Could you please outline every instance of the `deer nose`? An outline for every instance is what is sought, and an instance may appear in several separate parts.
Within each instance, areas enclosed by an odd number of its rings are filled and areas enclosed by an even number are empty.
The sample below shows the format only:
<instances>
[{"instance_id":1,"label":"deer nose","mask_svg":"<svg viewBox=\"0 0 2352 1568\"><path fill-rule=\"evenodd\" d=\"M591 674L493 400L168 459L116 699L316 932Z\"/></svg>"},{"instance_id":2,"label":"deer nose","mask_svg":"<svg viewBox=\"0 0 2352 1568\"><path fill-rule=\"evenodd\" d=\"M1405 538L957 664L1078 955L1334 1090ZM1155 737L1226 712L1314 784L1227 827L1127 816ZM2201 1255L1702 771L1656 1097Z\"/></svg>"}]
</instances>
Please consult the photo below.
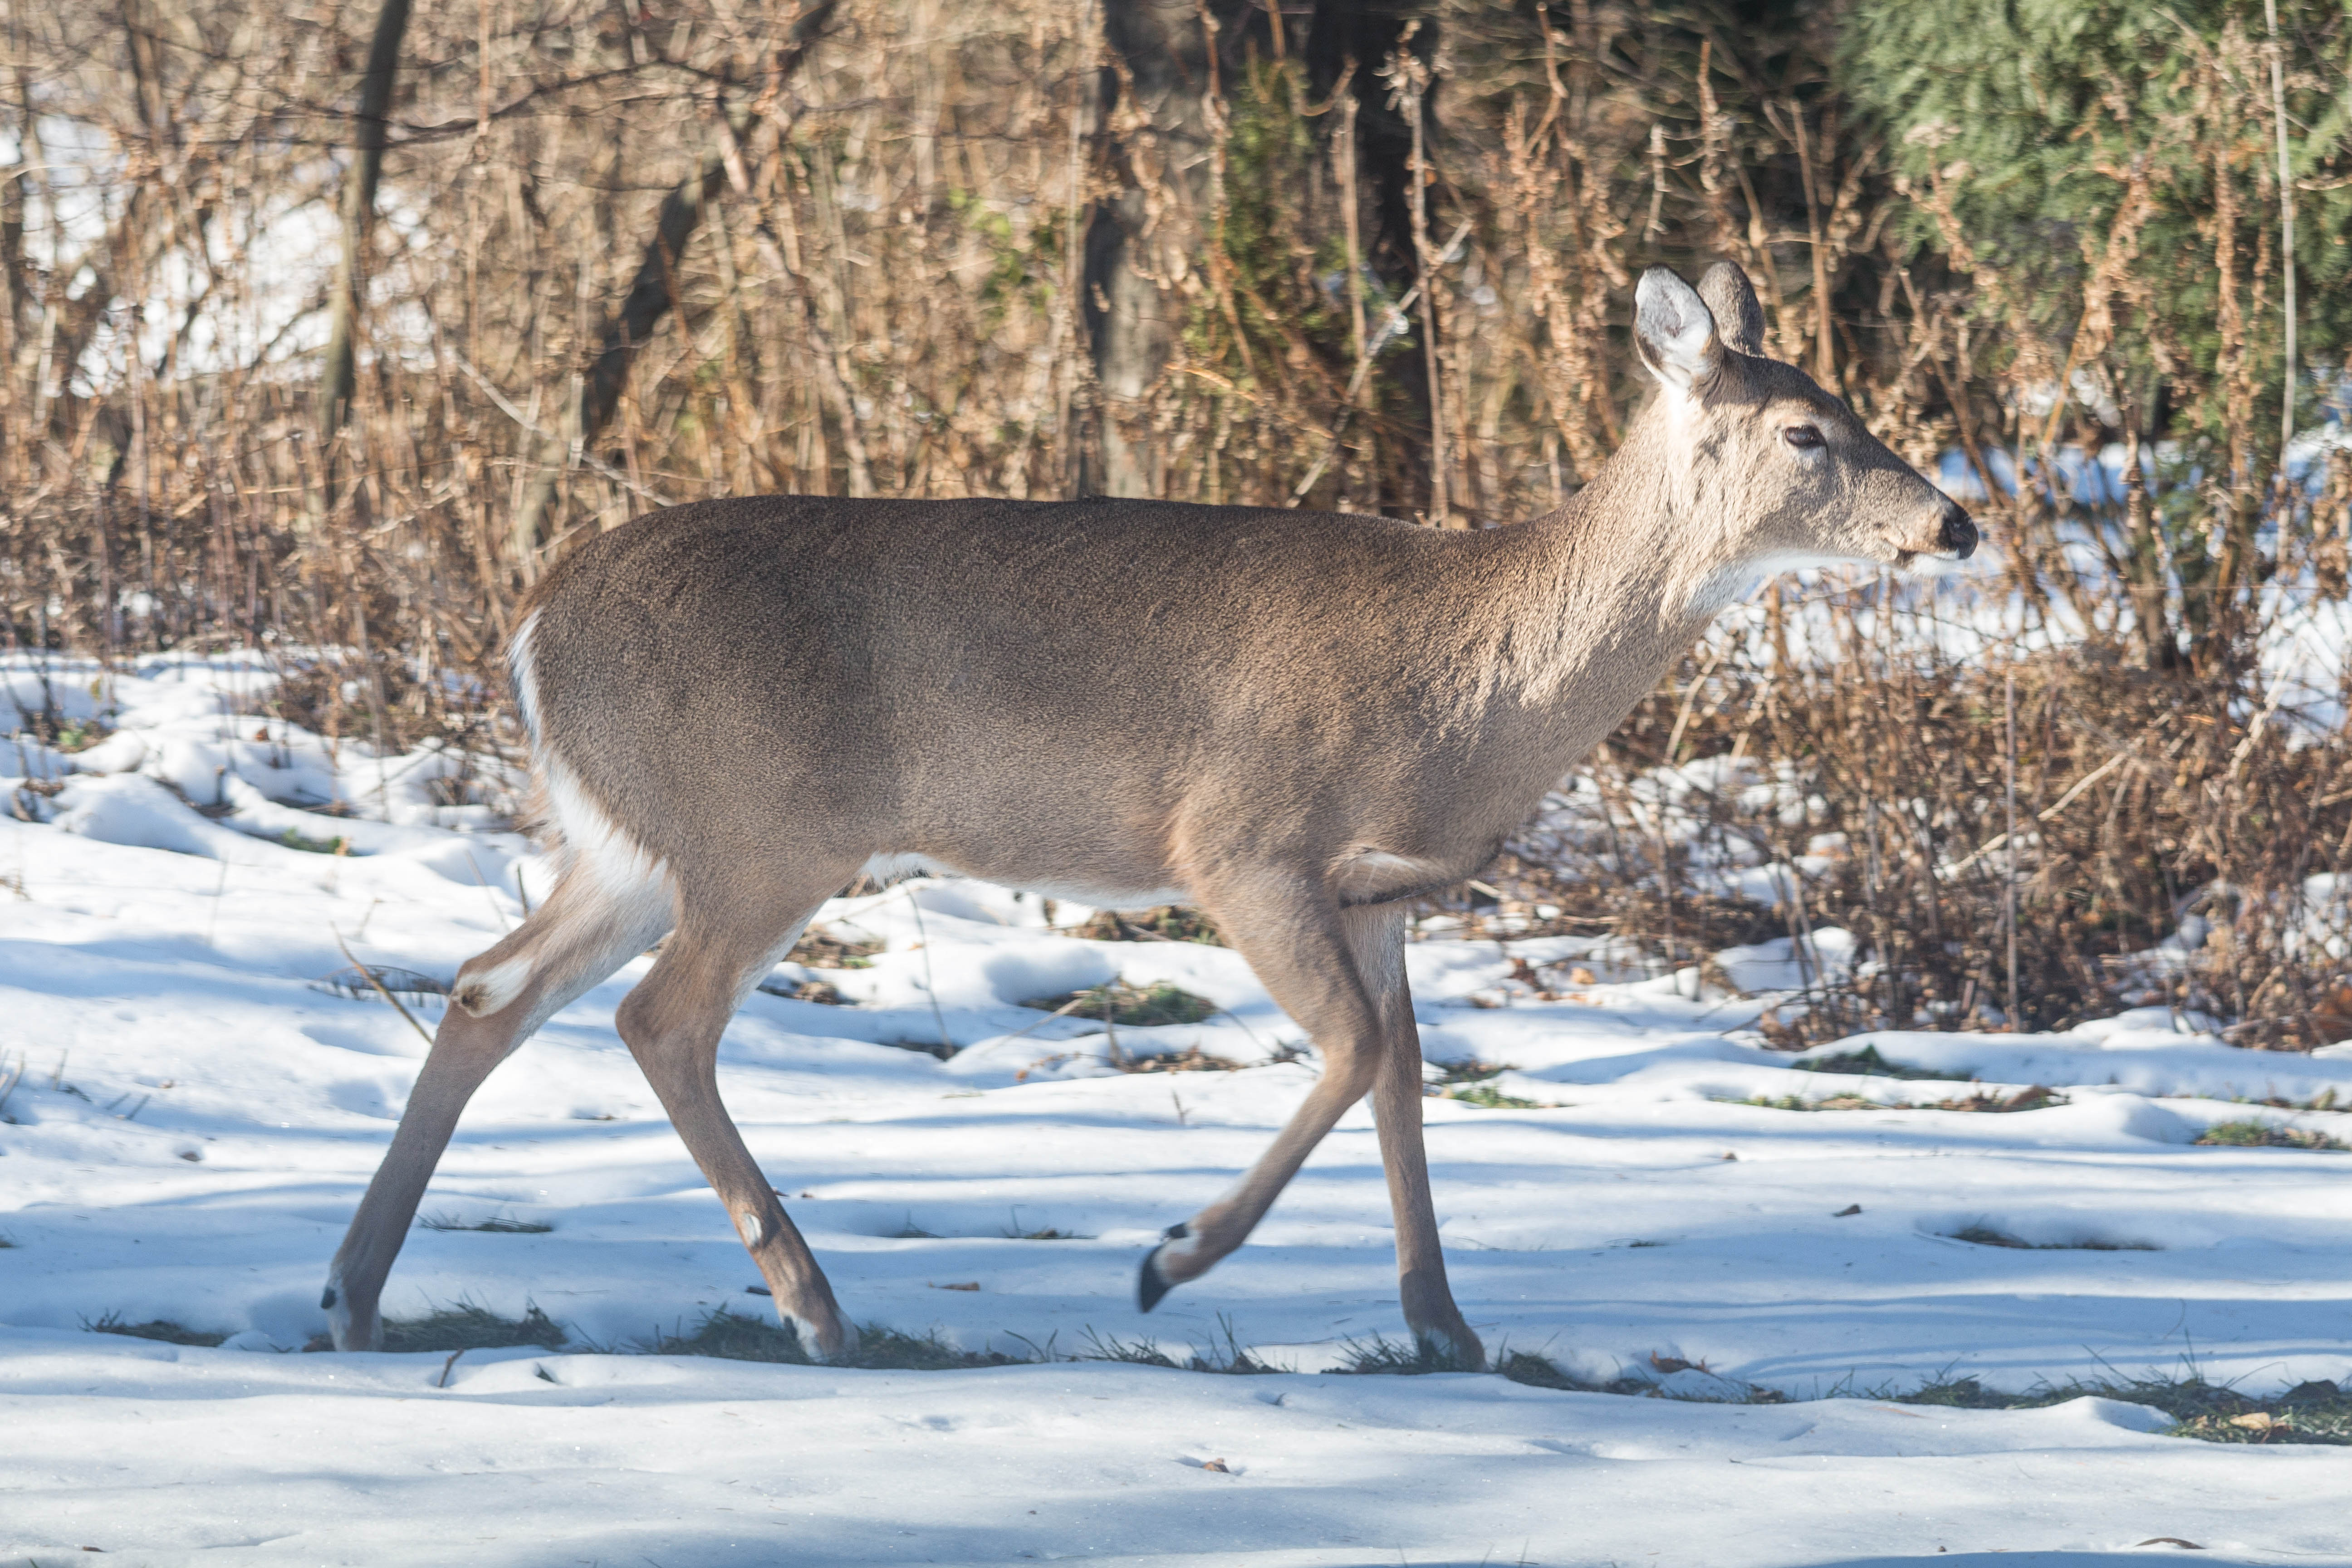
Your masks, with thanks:
<instances>
[{"instance_id":1,"label":"deer nose","mask_svg":"<svg viewBox=\"0 0 2352 1568\"><path fill-rule=\"evenodd\" d=\"M1965 559L1973 553L1979 538L1978 527L1961 507L1948 499L1945 503L1939 538L1943 547L1954 552L1958 559Z\"/></svg>"}]
</instances>

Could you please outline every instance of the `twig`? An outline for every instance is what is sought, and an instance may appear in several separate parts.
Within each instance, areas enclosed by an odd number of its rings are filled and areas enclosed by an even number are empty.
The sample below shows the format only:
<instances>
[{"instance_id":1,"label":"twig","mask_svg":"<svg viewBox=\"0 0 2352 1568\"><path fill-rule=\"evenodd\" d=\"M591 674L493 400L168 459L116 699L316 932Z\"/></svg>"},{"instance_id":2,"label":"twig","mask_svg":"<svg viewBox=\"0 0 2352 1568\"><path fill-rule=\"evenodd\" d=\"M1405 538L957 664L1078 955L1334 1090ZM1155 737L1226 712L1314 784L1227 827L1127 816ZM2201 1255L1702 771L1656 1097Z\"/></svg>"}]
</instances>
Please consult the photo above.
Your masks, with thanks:
<instances>
[{"instance_id":1,"label":"twig","mask_svg":"<svg viewBox=\"0 0 2352 1568\"><path fill-rule=\"evenodd\" d=\"M2014 1032L2019 1016L2017 900L2018 858L2016 846L2016 777L2017 746L2014 668L2005 676L2004 695L2006 742L2005 749L2007 834L2006 872L2004 900L2007 949L2007 1010L2003 1025Z\"/></svg>"},{"instance_id":2,"label":"twig","mask_svg":"<svg viewBox=\"0 0 2352 1568\"><path fill-rule=\"evenodd\" d=\"M1677 767L1676 758L1683 735L1689 721L1696 696L1730 650L1734 639L1727 637L1712 650L1706 662L1685 692L1664 752L1664 761L1669 768Z\"/></svg>"},{"instance_id":3,"label":"twig","mask_svg":"<svg viewBox=\"0 0 2352 1568\"><path fill-rule=\"evenodd\" d=\"M221 863L220 875L216 886L215 897L208 918L206 942L207 947L216 947L216 936L217 920L221 902L225 895L226 884L228 878L231 863L224 858Z\"/></svg>"},{"instance_id":4,"label":"twig","mask_svg":"<svg viewBox=\"0 0 2352 1568\"><path fill-rule=\"evenodd\" d=\"M1355 404L1373 364L1389 342L1405 329L1408 316L1421 299L1423 284L1418 281L1391 310L1359 360L1345 394L1345 404L1332 430L1325 449L1293 491L1288 504L1295 508L1318 482L1338 452L1355 409ZM1433 271L1457 259L1462 247L1472 229L1472 224L1465 219L1430 268Z\"/></svg>"},{"instance_id":5,"label":"twig","mask_svg":"<svg viewBox=\"0 0 2352 1568\"><path fill-rule=\"evenodd\" d=\"M358 961L339 932L330 926L339 948L349 963L362 974L380 995L397 1011L430 1048L434 1044L433 1037L422 1027L421 1024L383 983L373 968Z\"/></svg>"},{"instance_id":6,"label":"twig","mask_svg":"<svg viewBox=\"0 0 2352 1568\"><path fill-rule=\"evenodd\" d=\"M491 889L469 847L464 852L470 867L491 905L495 916L499 921L502 931L510 932L512 927L497 901L496 891ZM520 871L517 878L520 885Z\"/></svg>"},{"instance_id":7,"label":"twig","mask_svg":"<svg viewBox=\"0 0 2352 1568\"><path fill-rule=\"evenodd\" d=\"M2074 784L2052 805L2032 818L2036 823L2049 823L2085 790L2131 758L2140 743L2136 742ZM2000 849L2009 841L2010 835L2006 832L1994 837L1968 856L1942 870L1941 875L1948 879L1956 876L1985 856Z\"/></svg>"},{"instance_id":8,"label":"twig","mask_svg":"<svg viewBox=\"0 0 2352 1568\"><path fill-rule=\"evenodd\" d=\"M497 386L463 355L453 349L449 353L453 362L502 413L526 432L551 445L562 445L562 439L541 428L525 412L512 404ZM672 500L631 479L626 474L600 458L583 443L577 459L603 478L620 486L657 507L667 508L676 503Z\"/></svg>"},{"instance_id":9,"label":"twig","mask_svg":"<svg viewBox=\"0 0 2352 1568\"><path fill-rule=\"evenodd\" d=\"M1409 23L1387 72L1392 87L1391 106L1404 108L1411 118L1410 176L1411 180L1410 225L1416 266L1425 283L1444 262L1432 263L1426 218L1427 187L1430 180L1425 148L1426 117L1423 110L1430 70L1403 46L1418 24ZM1451 526L1448 448L1443 373L1429 289L1419 290L1419 316L1423 332L1422 347L1429 399L1431 444L1431 494L1433 520L1439 527Z\"/></svg>"},{"instance_id":10,"label":"twig","mask_svg":"<svg viewBox=\"0 0 2352 1568\"><path fill-rule=\"evenodd\" d=\"M1085 1003L1087 997L1081 993L1044 1017L1036 1020L1013 1034L1003 1037L994 1043L1002 1045L1024 1037L1047 1023L1068 1015Z\"/></svg>"},{"instance_id":11,"label":"twig","mask_svg":"<svg viewBox=\"0 0 2352 1568\"><path fill-rule=\"evenodd\" d=\"M1261 1051L1266 1050L1265 1045L1243 1019L1230 1009L1219 1007L1215 1012L1233 1021L1250 1039Z\"/></svg>"},{"instance_id":12,"label":"twig","mask_svg":"<svg viewBox=\"0 0 2352 1568\"><path fill-rule=\"evenodd\" d=\"M2281 269L2283 277L2284 345L2279 478L2286 479L2287 449L2293 439L2297 372L2297 314L2294 184L2292 178L2287 111L2284 94L2282 47L2279 37L2276 0L2265 0L2268 42L2267 53L2273 99L2282 226Z\"/></svg>"},{"instance_id":13,"label":"twig","mask_svg":"<svg viewBox=\"0 0 2352 1568\"><path fill-rule=\"evenodd\" d=\"M928 935L919 900L914 897L914 889L910 887L905 890L908 900L914 912L925 970L927 999L933 1013L941 1047L951 1056L958 1050L950 1037L938 1002Z\"/></svg>"}]
</instances>

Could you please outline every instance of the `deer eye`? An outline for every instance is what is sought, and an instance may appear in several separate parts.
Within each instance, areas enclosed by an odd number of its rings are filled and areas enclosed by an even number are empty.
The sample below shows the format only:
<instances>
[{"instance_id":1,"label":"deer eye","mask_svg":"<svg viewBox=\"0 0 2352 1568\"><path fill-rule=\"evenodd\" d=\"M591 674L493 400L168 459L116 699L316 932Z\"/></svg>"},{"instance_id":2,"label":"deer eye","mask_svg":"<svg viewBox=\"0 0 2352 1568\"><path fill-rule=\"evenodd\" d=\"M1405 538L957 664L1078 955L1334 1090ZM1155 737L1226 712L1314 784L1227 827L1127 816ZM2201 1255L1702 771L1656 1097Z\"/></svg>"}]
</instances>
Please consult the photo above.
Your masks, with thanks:
<instances>
[{"instance_id":1,"label":"deer eye","mask_svg":"<svg viewBox=\"0 0 2352 1568\"><path fill-rule=\"evenodd\" d=\"M1824 444L1824 439L1818 426L1811 424L1799 424L1788 426L1784 431L1784 439L1791 447L1800 450L1820 449Z\"/></svg>"}]
</instances>

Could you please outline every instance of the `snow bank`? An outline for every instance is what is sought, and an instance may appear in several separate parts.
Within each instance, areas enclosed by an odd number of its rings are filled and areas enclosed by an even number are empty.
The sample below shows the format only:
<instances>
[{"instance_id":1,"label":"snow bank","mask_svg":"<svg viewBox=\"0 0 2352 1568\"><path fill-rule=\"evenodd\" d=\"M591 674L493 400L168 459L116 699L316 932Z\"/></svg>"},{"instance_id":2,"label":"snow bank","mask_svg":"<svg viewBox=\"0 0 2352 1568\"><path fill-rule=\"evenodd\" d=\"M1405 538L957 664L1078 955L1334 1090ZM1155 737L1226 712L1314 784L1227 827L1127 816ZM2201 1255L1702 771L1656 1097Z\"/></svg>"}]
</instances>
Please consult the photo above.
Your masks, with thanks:
<instances>
[{"instance_id":1,"label":"snow bank","mask_svg":"<svg viewBox=\"0 0 2352 1568\"><path fill-rule=\"evenodd\" d=\"M535 1304L574 1334L572 1352L279 1356L323 1330L322 1272L407 1095L425 1044L382 1002L320 988L355 953L442 979L518 921L546 868L480 807L422 805L376 758L239 716L266 668L149 666L100 696L116 734L98 754L16 752L47 821L0 820L0 1559L47 1562L89 1544L141 1563L999 1562L1061 1554L1129 1563L1875 1563L1948 1550L2053 1563L2176 1535L2231 1562L2345 1561L2332 1450L2221 1450L2157 1435L2145 1410L2095 1401L2002 1415L1814 1397L1969 1374L1997 1389L2195 1365L2255 1389L2352 1374L2352 1153L2196 1144L2215 1121L2272 1119L2352 1141L2352 1115L2235 1103L2352 1099L2352 1050L2294 1057L2230 1048L2200 1020L2143 1010L2055 1037L1879 1033L1840 1043L1937 1079L1817 1073L1747 1031L1755 1009L1677 976L1594 981L1545 1001L1511 979L1514 963L1592 958L1572 942L1417 942L1408 957L1431 1071L1474 1063L1508 1069L1425 1103L1432 1170L1456 1294L1491 1348L1537 1351L1588 1380L1649 1377L1667 1398L1558 1394L1485 1378L1340 1378L1349 1344L1399 1332L1388 1200L1369 1112L1347 1114L1244 1250L1144 1318L1133 1309L1133 1269L1160 1230L1224 1191L1313 1085L1316 1062L1234 952L1191 943L1087 942L1048 925L1038 900L935 879L827 906L823 928L880 947L865 968L780 971L835 986L846 1005L755 994L724 1038L720 1083L747 1138L857 1319L1007 1352L1155 1338L1175 1352L1234 1341L1298 1373L1228 1378L1069 1363L965 1373L862 1373L604 1354L717 1310L764 1312L748 1261L611 1026L644 958L554 1018L477 1096L422 1208L455 1226L530 1218L544 1233L417 1228L390 1281L393 1316L467 1301L514 1315ZM1019 1005L1112 980L1180 985L1218 1009L1200 1025L1118 1029ZM109 1314L232 1335L233 1350L183 1349L79 1331ZM1798 959L1784 942L1724 957L1747 984L1783 984ZM1233 1071L1125 1072L1152 1054L1265 1064ZM2033 1084L2057 1092L2035 1110L1908 1109L2007 1099ZM1788 1405L1699 1405L1753 1386L1793 1395Z\"/></svg>"}]
</instances>

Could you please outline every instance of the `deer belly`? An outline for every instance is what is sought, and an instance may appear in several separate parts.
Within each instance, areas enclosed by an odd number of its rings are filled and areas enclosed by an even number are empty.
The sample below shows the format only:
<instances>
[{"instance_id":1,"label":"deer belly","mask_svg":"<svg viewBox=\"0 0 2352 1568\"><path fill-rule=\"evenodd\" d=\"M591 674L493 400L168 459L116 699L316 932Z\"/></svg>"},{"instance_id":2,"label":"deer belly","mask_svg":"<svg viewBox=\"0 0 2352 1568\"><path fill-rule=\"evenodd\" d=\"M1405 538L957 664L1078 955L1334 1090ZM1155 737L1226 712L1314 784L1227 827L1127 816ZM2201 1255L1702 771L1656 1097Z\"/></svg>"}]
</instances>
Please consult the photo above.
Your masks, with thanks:
<instances>
[{"instance_id":1,"label":"deer belly","mask_svg":"<svg viewBox=\"0 0 2352 1568\"><path fill-rule=\"evenodd\" d=\"M878 884L915 876L936 875L966 876L1047 898L1104 909L1139 910L1190 901L1191 895L1183 889L1154 885L1141 878L1111 881L1017 868L981 868L957 865L940 857L907 852L887 852L872 855L861 869Z\"/></svg>"}]
</instances>

